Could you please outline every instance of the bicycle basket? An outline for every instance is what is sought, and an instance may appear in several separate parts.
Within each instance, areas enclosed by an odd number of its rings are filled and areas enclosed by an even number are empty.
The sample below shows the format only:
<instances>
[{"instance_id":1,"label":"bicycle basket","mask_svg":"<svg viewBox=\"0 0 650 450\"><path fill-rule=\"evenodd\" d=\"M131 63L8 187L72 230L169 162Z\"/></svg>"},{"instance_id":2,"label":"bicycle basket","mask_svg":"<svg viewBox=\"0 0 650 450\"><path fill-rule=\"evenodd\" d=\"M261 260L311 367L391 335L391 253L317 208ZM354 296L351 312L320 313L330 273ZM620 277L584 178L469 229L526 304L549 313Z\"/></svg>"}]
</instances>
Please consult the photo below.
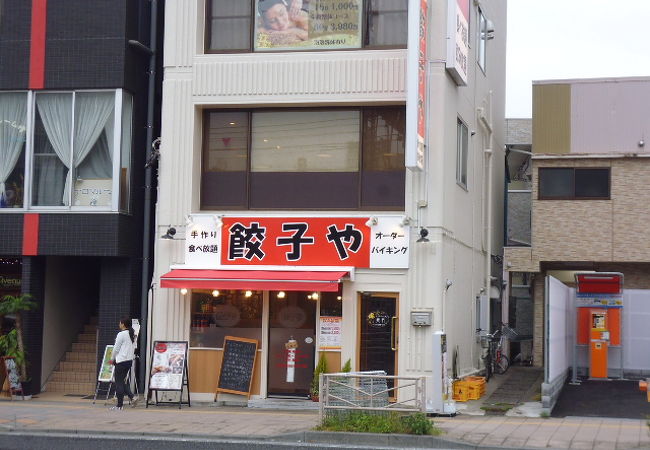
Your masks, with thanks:
<instances>
[{"instance_id":1,"label":"bicycle basket","mask_svg":"<svg viewBox=\"0 0 650 450\"><path fill-rule=\"evenodd\" d=\"M516 340L519 336L519 334L513 329L509 327L504 325L502 329L502 333L509 339L512 340Z\"/></svg>"},{"instance_id":2,"label":"bicycle basket","mask_svg":"<svg viewBox=\"0 0 650 450\"><path fill-rule=\"evenodd\" d=\"M484 335L480 337L481 348L488 348L490 344L491 338L492 337Z\"/></svg>"}]
</instances>

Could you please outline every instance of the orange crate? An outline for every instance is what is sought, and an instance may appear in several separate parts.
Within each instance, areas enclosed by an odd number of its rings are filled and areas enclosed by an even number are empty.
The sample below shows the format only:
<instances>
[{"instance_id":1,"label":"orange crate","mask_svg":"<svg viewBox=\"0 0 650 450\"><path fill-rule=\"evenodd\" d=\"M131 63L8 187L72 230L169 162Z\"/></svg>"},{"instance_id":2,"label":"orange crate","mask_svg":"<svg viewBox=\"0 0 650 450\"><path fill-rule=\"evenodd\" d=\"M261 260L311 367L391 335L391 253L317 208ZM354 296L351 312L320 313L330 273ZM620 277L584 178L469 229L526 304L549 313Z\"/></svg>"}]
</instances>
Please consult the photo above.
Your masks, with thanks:
<instances>
[{"instance_id":1,"label":"orange crate","mask_svg":"<svg viewBox=\"0 0 650 450\"><path fill-rule=\"evenodd\" d=\"M460 402L466 402L469 398L469 389L467 383L463 381L458 380L453 383L453 399Z\"/></svg>"}]
</instances>

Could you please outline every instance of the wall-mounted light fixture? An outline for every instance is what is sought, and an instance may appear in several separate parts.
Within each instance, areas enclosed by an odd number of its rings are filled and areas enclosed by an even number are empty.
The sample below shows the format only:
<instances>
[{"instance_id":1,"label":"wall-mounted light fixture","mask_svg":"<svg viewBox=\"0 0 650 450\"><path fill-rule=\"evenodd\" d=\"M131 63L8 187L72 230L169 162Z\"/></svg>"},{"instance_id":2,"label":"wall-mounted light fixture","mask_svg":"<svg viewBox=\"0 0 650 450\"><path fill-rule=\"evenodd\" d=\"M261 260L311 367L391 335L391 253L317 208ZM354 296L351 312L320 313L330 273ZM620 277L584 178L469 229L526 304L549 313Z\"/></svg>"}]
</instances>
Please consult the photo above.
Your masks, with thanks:
<instances>
[{"instance_id":1,"label":"wall-mounted light fixture","mask_svg":"<svg viewBox=\"0 0 650 450\"><path fill-rule=\"evenodd\" d=\"M175 235L176 235L176 229L173 227L169 227L166 232L162 237L161 235L161 239L173 240Z\"/></svg>"},{"instance_id":2,"label":"wall-mounted light fixture","mask_svg":"<svg viewBox=\"0 0 650 450\"><path fill-rule=\"evenodd\" d=\"M408 226L411 222L411 218L410 217L405 215L406 216L402 216L402 218L399 223L400 227Z\"/></svg>"},{"instance_id":3,"label":"wall-mounted light fixture","mask_svg":"<svg viewBox=\"0 0 650 450\"><path fill-rule=\"evenodd\" d=\"M369 227L374 226L378 224L378 218L374 216L372 216L366 221L365 225Z\"/></svg>"},{"instance_id":4,"label":"wall-mounted light fixture","mask_svg":"<svg viewBox=\"0 0 650 450\"><path fill-rule=\"evenodd\" d=\"M186 295L188 293L188 289L186 288L181 288L180 291L181 295Z\"/></svg>"}]
</instances>

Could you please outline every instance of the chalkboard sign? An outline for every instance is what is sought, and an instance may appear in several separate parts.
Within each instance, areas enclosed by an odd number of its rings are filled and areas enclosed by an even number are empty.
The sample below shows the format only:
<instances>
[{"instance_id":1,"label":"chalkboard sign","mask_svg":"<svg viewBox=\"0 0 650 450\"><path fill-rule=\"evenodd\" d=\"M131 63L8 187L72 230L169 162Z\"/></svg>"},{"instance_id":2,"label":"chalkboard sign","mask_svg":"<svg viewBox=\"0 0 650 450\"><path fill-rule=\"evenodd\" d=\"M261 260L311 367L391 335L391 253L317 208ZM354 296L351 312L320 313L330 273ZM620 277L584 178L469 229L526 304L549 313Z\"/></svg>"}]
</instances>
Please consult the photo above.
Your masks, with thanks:
<instances>
[{"instance_id":1,"label":"chalkboard sign","mask_svg":"<svg viewBox=\"0 0 650 450\"><path fill-rule=\"evenodd\" d=\"M223 356L217 389L217 392L240 394L249 396L251 388L253 374L257 353L258 340L226 336L224 339Z\"/></svg>"}]
</instances>

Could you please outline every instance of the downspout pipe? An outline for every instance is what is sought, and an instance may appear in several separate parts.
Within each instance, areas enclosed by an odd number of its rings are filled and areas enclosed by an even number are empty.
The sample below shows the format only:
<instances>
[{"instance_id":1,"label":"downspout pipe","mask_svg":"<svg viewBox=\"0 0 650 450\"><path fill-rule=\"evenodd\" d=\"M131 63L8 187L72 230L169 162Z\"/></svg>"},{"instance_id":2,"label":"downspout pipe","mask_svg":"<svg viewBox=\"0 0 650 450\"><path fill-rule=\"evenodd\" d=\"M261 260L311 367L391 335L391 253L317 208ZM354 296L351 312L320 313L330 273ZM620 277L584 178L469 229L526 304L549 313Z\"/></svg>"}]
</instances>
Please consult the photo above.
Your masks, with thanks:
<instances>
[{"instance_id":1,"label":"downspout pipe","mask_svg":"<svg viewBox=\"0 0 650 450\"><path fill-rule=\"evenodd\" d=\"M141 302L140 311L141 319L139 336L140 340L139 346L140 352L139 377L142 388L140 392L144 392L146 384L146 363L145 359L147 339L148 307L148 295L151 278L151 260L150 256L151 250L151 229L153 168L151 164L146 164L145 171L144 198L143 223L142 267L141 284ZM158 5L157 0L150 0L151 5L150 16L150 45L148 49L141 44L134 47L142 51L148 50L149 58L147 106L145 161L150 161L152 156L155 95L156 64L157 46L157 27ZM139 48L141 45L144 49Z\"/></svg>"},{"instance_id":2,"label":"downspout pipe","mask_svg":"<svg viewBox=\"0 0 650 450\"><path fill-rule=\"evenodd\" d=\"M493 129L491 120L492 118L492 91L488 92L488 117L484 108L479 108L479 121L488 134L488 140L487 147L483 150L486 157L487 202L486 209L486 244L485 267L485 293L488 297L488 306L489 301L491 282L491 264L492 242L492 209L493 205L492 192L492 159Z\"/></svg>"}]
</instances>

